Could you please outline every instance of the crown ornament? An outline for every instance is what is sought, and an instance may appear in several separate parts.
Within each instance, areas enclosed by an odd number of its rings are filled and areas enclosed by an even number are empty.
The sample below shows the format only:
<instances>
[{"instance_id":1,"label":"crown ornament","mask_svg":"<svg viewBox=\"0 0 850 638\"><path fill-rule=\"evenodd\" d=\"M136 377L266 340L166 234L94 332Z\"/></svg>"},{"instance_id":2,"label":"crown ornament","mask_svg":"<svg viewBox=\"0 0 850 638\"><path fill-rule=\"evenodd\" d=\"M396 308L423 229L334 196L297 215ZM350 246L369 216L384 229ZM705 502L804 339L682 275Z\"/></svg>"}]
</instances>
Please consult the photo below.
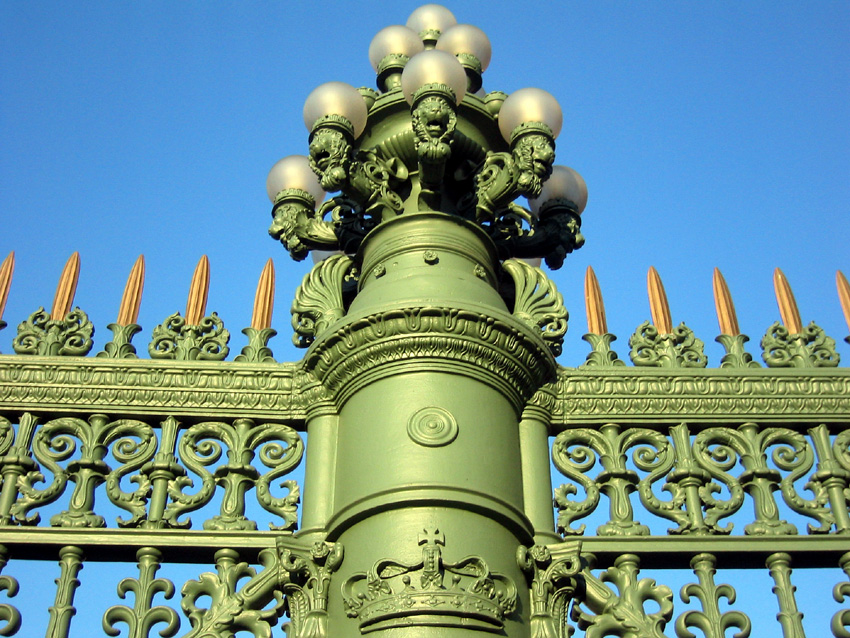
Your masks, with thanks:
<instances>
[{"instance_id":1,"label":"crown ornament","mask_svg":"<svg viewBox=\"0 0 850 638\"><path fill-rule=\"evenodd\" d=\"M505 575L492 572L481 557L469 556L452 563L443 560L441 547L445 547L445 536L437 529L425 530L418 536L418 545L422 547L422 559L412 565L389 559L381 559L367 572L355 573L342 584L342 594L348 617L359 619L361 633L403 626L446 626L497 632L502 631L504 619L515 611L517 592L514 582Z\"/></svg>"}]
</instances>

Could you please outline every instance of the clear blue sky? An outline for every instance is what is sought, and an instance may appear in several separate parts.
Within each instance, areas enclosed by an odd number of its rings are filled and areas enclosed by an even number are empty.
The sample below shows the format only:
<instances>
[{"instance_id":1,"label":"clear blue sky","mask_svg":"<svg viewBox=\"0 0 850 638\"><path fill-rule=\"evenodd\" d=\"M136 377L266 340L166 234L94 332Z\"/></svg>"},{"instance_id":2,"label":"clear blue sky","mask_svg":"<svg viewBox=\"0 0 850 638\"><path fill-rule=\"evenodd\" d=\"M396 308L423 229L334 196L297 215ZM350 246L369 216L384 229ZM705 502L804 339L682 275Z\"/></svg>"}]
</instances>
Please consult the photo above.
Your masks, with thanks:
<instances>
[{"instance_id":1,"label":"clear blue sky","mask_svg":"<svg viewBox=\"0 0 850 638\"><path fill-rule=\"evenodd\" d=\"M628 337L648 315L645 271L654 264L665 284L675 324L684 320L706 344L712 366L723 353L713 340L718 331L711 293L711 269L720 266L728 282L752 353L759 355L758 341L778 315L772 287L772 269L781 266L792 284L805 323L814 320L839 342L838 351L850 362L834 280L837 268L850 275L850 116L850 4L846 2L499 2L448 4L460 21L480 26L493 41L493 61L484 78L485 89L510 92L526 86L544 87L562 103L565 124L558 142L558 160L584 175L591 195L583 218L587 244L553 275L573 316L561 364L578 366L586 353L582 282L588 263L597 271L620 356L626 358ZM313 87L330 79L375 86L366 51L373 35L385 25L403 22L419 2L299 2L0 3L0 259L15 249L18 264L0 338L0 351L10 353L14 327L40 305L50 307L61 266L74 249L82 255L82 270L76 302L97 324L96 348L109 339L105 324L114 321L126 277L138 253L147 256L147 279L136 343L144 349L153 327L176 310L184 311L190 276L201 254L210 255L212 275L209 310L219 312L232 334L235 353L246 343L239 331L249 323L256 281L268 256L275 259L279 287L274 325L281 333L271 344L280 361L302 356L289 345L289 302L308 265L295 263L265 234L270 218L264 183L268 169L279 158L308 149L300 110Z\"/></svg>"}]
</instances>

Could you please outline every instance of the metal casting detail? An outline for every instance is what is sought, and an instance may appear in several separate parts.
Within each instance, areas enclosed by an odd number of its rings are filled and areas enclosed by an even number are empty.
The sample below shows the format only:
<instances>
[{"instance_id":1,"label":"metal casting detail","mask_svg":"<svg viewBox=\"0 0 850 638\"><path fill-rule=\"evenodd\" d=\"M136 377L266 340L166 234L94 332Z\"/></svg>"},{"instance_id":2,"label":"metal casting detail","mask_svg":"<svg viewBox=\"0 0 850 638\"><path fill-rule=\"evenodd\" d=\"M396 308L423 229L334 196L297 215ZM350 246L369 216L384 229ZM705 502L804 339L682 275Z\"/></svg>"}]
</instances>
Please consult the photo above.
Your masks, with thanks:
<instances>
[{"instance_id":1,"label":"metal casting detail","mask_svg":"<svg viewBox=\"0 0 850 638\"><path fill-rule=\"evenodd\" d=\"M230 337L229 331L225 329L222 321L215 312L200 320L197 325L188 324L179 312L168 317L164 322L153 329L152 340L148 347L148 352L153 359L174 359L180 361L202 360L221 361L225 359L229 352L228 344Z\"/></svg>"},{"instance_id":2,"label":"metal casting detail","mask_svg":"<svg viewBox=\"0 0 850 638\"><path fill-rule=\"evenodd\" d=\"M153 598L160 593L166 600L171 599L175 592L174 584L170 580L156 577L161 561L161 552L154 547L144 547L137 551L139 578L125 578L118 584L118 594L123 600L131 591L134 598L133 609L126 605L116 605L109 608L104 615L102 625L104 632L109 636L119 636L120 630L116 628L116 624L125 623L128 629L127 638L148 638L155 624L164 623L165 627L159 628L158 633L163 638L175 636L180 626L180 620L175 610L165 605L153 606Z\"/></svg>"},{"instance_id":3,"label":"metal casting detail","mask_svg":"<svg viewBox=\"0 0 850 638\"><path fill-rule=\"evenodd\" d=\"M614 561L614 565L603 572L599 578L595 577L587 567L583 570L585 589L579 603L571 608L571 617L585 633L585 638L598 638L614 635L624 638L664 638L664 627L671 618L673 610L672 593L668 586L656 585L655 579L638 579L640 561L638 556L631 554L623 554ZM644 606L651 601L658 611L646 613ZM619 594L615 594L605 583L613 584Z\"/></svg>"},{"instance_id":4,"label":"metal casting detail","mask_svg":"<svg viewBox=\"0 0 850 638\"><path fill-rule=\"evenodd\" d=\"M408 420L407 429L408 434L413 441L425 447L437 447L447 445L456 439L458 432L458 425L451 413L444 409L437 407L425 407L414 413Z\"/></svg>"},{"instance_id":5,"label":"metal casting detail","mask_svg":"<svg viewBox=\"0 0 850 638\"><path fill-rule=\"evenodd\" d=\"M18 354L57 356L84 356L89 353L93 345L92 338L95 328L84 311L77 307L61 320L52 319L50 314L41 307L26 320L18 325L17 335L13 341L13 349Z\"/></svg>"},{"instance_id":6,"label":"metal casting detail","mask_svg":"<svg viewBox=\"0 0 850 638\"><path fill-rule=\"evenodd\" d=\"M822 367L836 367L841 359L835 349L835 341L826 335L822 329L813 322L800 333L792 333L778 322L770 327L761 342L764 351L762 356L766 364L770 367L792 367L799 368Z\"/></svg>"},{"instance_id":7,"label":"metal casting detail","mask_svg":"<svg viewBox=\"0 0 850 638\"><path fill-rule=\"evenodd\" d=\"M345 305L343 297L343 285L349 281L356 281L357 272L352 259L346 255L332 255L314 266L297 289L292 305L292 326L295 332L292 343L297 347L306 348L330 326L345 315Z\"/></svg>"},{"instance_id":8,"label":"metal casting detail","mask_svg":"<svg viewBox=\"0 0 850 638\"><path fill-rule=\"evenodd\" d=\"M721 334L714 339L725 347L726 353L721 359L720 368L757 368L761 367L745 349L744 344L750 339L746 335L740 334L735 335Z\"/></svg>"},{"instance_id":9,"label":"metal casting detail","mask_svg":"<svg viewBox=\"0 0 850 638\"><path fill-rule=\"evenodd\" d=\"M0 606L0 623L5 623L0 626L0 636L10 636L16 634L21 625L21 615L18 609L9 603L2 603ZM19 590L19 584L16 579L8 575L2 575L0 578L0 591L4 591L7 598L12 598L16 596ZM7 565L9 553L5 546L0 545L0 572Z\"/></svg>"},{"instance_id":10,"label":"metal casting detail","mask_svg":"<svg viewBox=\"0 0 850 638\"><path fill-rule=\"evenodd\" d=\"M568 312L564 306L563 299L554 284L541 270L517 259L510 259L503 262L503 267L512 278L515 289L513 315L532 329L540 330L542 339L546 342L554 356L559 356L568 325Z\"/></svg>"},{"instance_id":11,"label":"metal casting detail","mask_svg":"<svg viewBox=\"0 0 850 638\"><path fill-rule=\"evenodd\" d=\"M518 411L554 370L554 361L543 343L515 325L482 313L458 309L434 307L396 309L342 323L339 327L314 344L305 357L305 368L314 374L331 394L338 397L352 393L366 380L374 380L379 374L391 374L394 369L385 365L407 359L408 365L415 366L418 360L436 362L460 361L467 364L458 371L499 387L516 405Z\"/></svg>"},{"instance_id":12,"label":"metal casting detail","mask_svg":"<svg viewBox=\"0 0 850 638\"><path fill-rule=\"evenodd\" d=\"M419 536L418 544L422 547L422 558L418 563L409 564L390 559L381 559L367 572L356 573L342 583L342 594L348 616L359 619L361 633L399 626L442 626L494 631L502 629L504 619L516 610L517 587L508 576L492 572L481 557L469 556L452 563L443 560L441 547L445 547L445 536L437 529L425 530ZM451 580L451 584L444 582L448 576Z\"/></svg>"},{"instance_id":13,"label":"metal casting detail","mask_svg":"<svg viewBox=\"0 0 850 638\"><path fill-rule=\"evenodd\" d=\"M131 324L123 325L115 323L110 323L107 327L113 334L112 340L104 345L104 349L95 356L100 357L119 359L132 359L137 358L136 349L131 343L133 336L142 330L141 326L137 324Z\"/></svg>"},{"instance_id":14,"label":"metal casting detail","mask_svg":"<svg viewBox=\"0 0 850 638\"><path fill-rule=\"evenodd\" d=\"M735 603L736 595L734 588L727 584L717 586L714 581L716 570L716 558L712 554L700 553L691 560L690 565L700 582L683 585L680 594L681 600L686 604L690 603L692 597L700 601L702 611L690 610L680 615L675 622L676 635L680 638L696 638L689 628L698 628L706 638L724 638L728 628L735 627L740 630L735 635L741 638L749 636L751 628L750 618L740 611L721 612L719 606L720 599L725 598L730 606Z\"/></svg>"},{"instance_id":15,"label":"metal casting detail","mask_svg":"<svg viewBox=\"0 0 850 638\"><path fill-rule=\"evenodd\" d=\"M261 551L259 557L263 567L259 573L246 562L239 562L239 553L231 549L221 549L215 553L216 573L206 572L197 580L186 582L183 587L181 607L190 620L192 629L184 638L219 638L233 635L238 631L248 631L258 638L270 638L272 628L283 613L283 597L280 588L279 561L276 550L269 549ZM198 607L197 601L209 596L208 608Z\"/></svg>"},{"instance_id":16,"label":"metal casting detail","mask_svg":"<svg viewBox=\"0 0 850 638\"><path fill-rule=\"evenodd\" d=\"M704 346L702 341L696 338L693 332L682 323L670 333L662 333L648 321L644 321L629 339L629 344L631 348L630 357L635 366L641 366L671 368L704 368L707 364L707 359L703 350Z\"/></svg>"},{"instance_id":17,"label":"metal casting detail","mask_svg":"<svg viewBox=\"0 0 850 638\"><path fill-rule=\"evenodd\" d=\"M281 571L282 589L285 595L285 608L290 618L289 629L286 636L293 638L329 638L327 609L332 575L341 565L344 555L343 546L339 543L316 542L307 550L295 550L280 544L278 548Z\"/></svg>"},{"instance_id":18,"label":"metal casting detail","mask_svg":"<svg viewBox=\"0 0 850 638\"><path fill-rule=\"evenodd\" d=\"M529 630L531 638L568 638L574 633L574 628L568 624L569 607L580 585L580 572L584 566L580 557L581 541L573 541L558 548L558 557L554 559L549 548L543 545L536 545L529 548L522 546L518 548L517 561L521 569L531 576L531 587L530 591L531 603Z\"/></svg>"},{"instance_id":19,"label":"metal casting detail","mask_svg":"<svg viewBox=\"0 0 850 638\"><path fill-rule=\"evenodd\" d=\"M619 359L617 354L611 347L611 343L616 340L616 336L610 333L598 334L589 333L582 336L582 339L591 345L592 351L587 355L586 360L581 367L614 367L625 366L625 362Z\"/></svg>"}]
</instances>

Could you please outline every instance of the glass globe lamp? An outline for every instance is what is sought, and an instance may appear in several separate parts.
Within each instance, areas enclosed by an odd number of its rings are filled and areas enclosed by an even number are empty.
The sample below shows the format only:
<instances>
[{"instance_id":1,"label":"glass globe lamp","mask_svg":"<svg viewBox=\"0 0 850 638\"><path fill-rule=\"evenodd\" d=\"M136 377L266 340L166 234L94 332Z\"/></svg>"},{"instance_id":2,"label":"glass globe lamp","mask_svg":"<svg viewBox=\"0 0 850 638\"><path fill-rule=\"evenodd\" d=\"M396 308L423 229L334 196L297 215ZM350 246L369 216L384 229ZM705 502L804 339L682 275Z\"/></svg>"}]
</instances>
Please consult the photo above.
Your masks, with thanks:
<instances>
[{"instance_id":1,"label":"glass globe lamp","mask_svg":"<svg viewBox=\"0 0 850 638\"><path fill-rule=\"evenodd\" d=\"M311 92L304 104L303 115L305 126L311 132L325 120L343 118L350 124L351 128L350 132L356 140L365 128L368 115L368 110L363 97L358 90L346 83L340 82L329 82L319 86Z\"/></svg>"},{"instance_id":2,"label":"glass globe lamp","mask_svg":"<svg viewBox=\"0 0 850 638\"><path fill-rule=\"evenodd\" d=\"M436 48L450 53L457 56L470 56L476 59L480 65L480 72L484 72L489 66L492 54L492 48L488 37L480 28L467 24L457 24L446 29L437 41Z\"/></svg>"},{"instance_id":3,"label":"glass globe lamp","mask_svg":"<svg viewBox=\"0 0 850 638\"><path fill-rule=\"evenodd\" d=\"M545 125L551 130L553 139L557 137L562 127L563 117L561 108L557 101L551 94L544 90L535 88L525 88L514 92L507 97L500 109L498 119L500 131L504 139L510 143L520 127L532 123L540 123Z\"/></svg>"},{"instance_id":4,"label":"glass globe lamp","mask_svg":"<svg viewBox=\"0 0 850 638\"><path fill-rule=\"evenodd\" d=\"M323 200L325 193L320 184L318 179L310 167L308 157L301 155L292 155L284 158L275 163L269 172L266 183L268 197L274 204L277 194L284 190L291 189L301 190L309 194L317 204Z\"/></svg>"},{"instance_id":5,"label":"glass globe lamp","mask_svg":"<svg viewBox=\"0 0 850 638\"><path fill-rule=\"evenodd\" d=\"M424 42L426 47L433 47L443 31L456 24L457 20L452 12L442 5L436 4L426 4L413 11L405 24L418 34Z\"/></svg>"},{"instance_id":6,"label":"glass globe lamp","mask_svg":"<svg viewBox=\"0 0 850 638\"><path fill-rule=\"evenodd\" d=\"M455 104L460 104L467 90L467 78L464 70L457 58L453 55L444 51L436 50L427 50L411 58L403 72L401 78L402 91L407 102L412 105L419 90L430 85L445 85L453 91Z\"/></svg>"},{"instance_id":7,"label":"glass globe lamp","mask_svg":"<svg viewBox=\"0 0 850 638\"><path fill-rule=\"evenodd\" d=\"M534 214L538 215L542 207L548 202L555 200L566 200L572 203L576 208L576 213L581 214L586 207L588 196L587 186L581 175L571 168L564 166L554 166L551 175L545 183L538 198L529 200L529 206Z\"/></svg>"},{"instance_id":8,"label":"glass globe lamp","mask_svg":"<svg viewBox=\"0 0 850 638\"><path fill-rule=\"evenodd\" d=\"M369 58L372 66L378 75L377 80L378 87L383 91L393 90L400 87L400 75L410 58L424 51L424 45L418 34L407 26L393 25L383 29L376 34L369 47Z\"/></svg>"}]
</instances>

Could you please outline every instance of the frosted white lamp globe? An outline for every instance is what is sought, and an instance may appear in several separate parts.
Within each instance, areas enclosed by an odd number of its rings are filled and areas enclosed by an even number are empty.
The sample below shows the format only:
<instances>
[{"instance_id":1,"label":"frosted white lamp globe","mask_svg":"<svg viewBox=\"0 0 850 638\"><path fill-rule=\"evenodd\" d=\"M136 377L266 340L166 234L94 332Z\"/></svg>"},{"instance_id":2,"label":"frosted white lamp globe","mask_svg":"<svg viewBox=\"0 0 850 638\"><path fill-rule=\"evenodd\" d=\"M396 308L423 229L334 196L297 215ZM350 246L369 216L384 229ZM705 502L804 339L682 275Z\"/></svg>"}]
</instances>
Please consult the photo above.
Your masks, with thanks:
<instances>
[{"instance_id":1,"label":"frosted white lamp globe","mask_svg":"<svg viewBox=\"0 0 850 638\"><path fill-rule=\"evenodd\" d=\"M266 184L268 197L273 202L280 191L286 189L298 189L308 192L319 204L323 199L325 194L316 175L311 170L308 158L302 155L292 155L279 160L271 169L268 175Z\"/></svg>"},{"instance_id":2,"label":"frosted white lamp globe","mask_svg":"<svg viewBox=\"0 0 850 638\"><path fill-rule=\"evenodd\" d=\"M450 53L454 55L463 54L469 54L477 58L481 64L482 72L486 70L491 60L492 50L489 38L480 28L466 24L459 24L450 27L441 34L436 44L436 48Z\"/></svg>"},{"instance_id":3,"label":"frosted white lamp globe","mask_svg":"<svg viewBox=\"0 0 850 638\"><path fill-rule=\"evenodd\" d=\"M453 13L443 6L438 4L426 4L413 11L406 22L406 26L410 28L418 34L424 31L439 31L441 32L458 23Z\"/></svg>"},{"instance_id":4,"label":"frosted white lamp globe","mask_svg":"<svg viewBox=\"0 0 850 638\"><path fill-rule=\"evenodd\" d=\"M456 98L456 103L460 104L466 92L467 82L466 73L457 58L453 55L444 51L434 49L424 51L410 60L402 73L401 82L403 94L408 103L412 104L414 93L421 87L428 84L443 84L448 86L454 91Z\"/></svg>"},{"instance_id":5,"label":"frosted white lamp globe","mask_svg":"<svg viewBox=\"0 0 850 638\"><path fill-rule=\"evenodd\" d=\"M545 202L555 199L567 199L577 206L577 210L580 215L585 209L588 197L587 185L581 175L571 168L564 166L557 165L553 167L552 174L544 184L539 198L529 200L530 209L536 214Z\"/></svg>"},{"instance_id":6,"label":"frosted white lamp globe","mask_svg":"<svg viewBox=\"0 0 850 638\"><path fill-rule=\"evenodd\" d=\"M505 140L510 142L511 134L516 127L527 122L541 122L547 125L553 132L553 137L557 137L561 130L563 119L561 108L557 101L551 94L544 90L536 88L523 88L509 95L500 109L498 118L500 130Z\"/></svg>"},{"instance_id":7,"label":"frosted white lamp globe","mask_svg":"<svg viewBox=\"0 0 850 638\"><path fill-rule=\"evenodd\" d=\"M328 82L319 86L311 92L304 104L303 114L305 125L311 132L315 123L320 118L330 115L338 115L347 118L353 126L355 138L359 136L365 128L368 115L368 110L362 95L352 86L343 82Z\"/></svg>"},{"instance_id":8,"label":"frosted white lamp globe","mask_svg":"<svg viewBox=\"0 0 850 638\"><path fill-rule=\"evenodd\" d=\"M424 50L424 45L417 32L405 26L393 25L384 28L375 35L369 46L369 59L373 68L377 73L380 62L387 56L393 54L406 56L410 58Z\"/></svg>"}]
</instances>

